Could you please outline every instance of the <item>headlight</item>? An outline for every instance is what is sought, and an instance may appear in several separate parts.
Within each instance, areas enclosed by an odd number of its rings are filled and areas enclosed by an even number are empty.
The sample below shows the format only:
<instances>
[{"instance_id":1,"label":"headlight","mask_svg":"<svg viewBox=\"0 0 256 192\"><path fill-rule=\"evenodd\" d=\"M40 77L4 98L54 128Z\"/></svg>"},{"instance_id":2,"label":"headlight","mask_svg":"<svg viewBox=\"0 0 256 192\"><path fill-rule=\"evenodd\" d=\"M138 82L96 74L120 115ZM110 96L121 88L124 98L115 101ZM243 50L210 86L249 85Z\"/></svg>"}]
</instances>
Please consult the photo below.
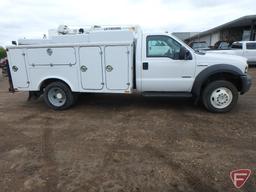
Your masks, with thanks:
<instances>
[{"instance_id":1,"label":"headlight","mask_svg":"<svg viewBox=\"0 0 256 192\"><path fill-rule=\"evenodd\" d=\"M244 73L247 74L248 72L248 66L246 66L245 71Z\"/></svg>"}]
</instances>

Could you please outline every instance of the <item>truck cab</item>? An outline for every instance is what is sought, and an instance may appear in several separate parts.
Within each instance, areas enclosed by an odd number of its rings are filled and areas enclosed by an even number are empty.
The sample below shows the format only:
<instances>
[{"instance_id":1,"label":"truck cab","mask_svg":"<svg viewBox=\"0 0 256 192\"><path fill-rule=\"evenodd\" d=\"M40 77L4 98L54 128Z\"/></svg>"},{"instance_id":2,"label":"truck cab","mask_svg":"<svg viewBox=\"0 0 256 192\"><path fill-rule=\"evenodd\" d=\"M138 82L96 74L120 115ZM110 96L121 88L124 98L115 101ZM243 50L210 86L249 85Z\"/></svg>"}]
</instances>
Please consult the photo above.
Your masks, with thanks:
<instances>
[{"instance_id":1,"label":"truck cab","mask_svg":"<svg viewBox=\"0 0 256 192\"><path fill-rule=\"evenodd\" d=\"M140 67L141 75L141 91L145 93L155 92L184 92L190 92L194 81L196 66L196 59L191 48L170 34L164 33L153 34L142 34L142 47L140 51L142 56Z\"/></svg>"}]
</instances>

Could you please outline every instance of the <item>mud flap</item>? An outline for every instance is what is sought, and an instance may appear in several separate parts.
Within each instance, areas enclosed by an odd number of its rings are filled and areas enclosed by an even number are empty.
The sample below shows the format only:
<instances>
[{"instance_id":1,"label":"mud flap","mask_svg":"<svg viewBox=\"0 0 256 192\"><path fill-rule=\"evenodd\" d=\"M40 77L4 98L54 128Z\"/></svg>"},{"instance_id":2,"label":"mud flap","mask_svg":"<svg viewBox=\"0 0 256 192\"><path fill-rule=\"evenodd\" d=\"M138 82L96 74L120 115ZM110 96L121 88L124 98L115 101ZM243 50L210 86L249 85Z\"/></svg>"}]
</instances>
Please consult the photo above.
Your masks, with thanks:
<instances>
[{"instance_id":1,"label":"mud flap","mask_svg":"<svg viewBox=\"0 0 256 192\"><path fill-rule=\"evenodd\" d=\"M15 91L14 87L13 86L12 76L11 75L10 68L8 60L6 62L7 72L9 84L9 92L14 93Z\"/></svg>"},{"instance_id":2,"label":"mud flap","mask_svg":"<svg viewBox=\"0 0 256 192\"><path fill-rule=\"evenodd\" d=\"M36 100L41 96L41 93L38 91L29 91L29 95L27 101Z\"/></svg>"}]
</instances>

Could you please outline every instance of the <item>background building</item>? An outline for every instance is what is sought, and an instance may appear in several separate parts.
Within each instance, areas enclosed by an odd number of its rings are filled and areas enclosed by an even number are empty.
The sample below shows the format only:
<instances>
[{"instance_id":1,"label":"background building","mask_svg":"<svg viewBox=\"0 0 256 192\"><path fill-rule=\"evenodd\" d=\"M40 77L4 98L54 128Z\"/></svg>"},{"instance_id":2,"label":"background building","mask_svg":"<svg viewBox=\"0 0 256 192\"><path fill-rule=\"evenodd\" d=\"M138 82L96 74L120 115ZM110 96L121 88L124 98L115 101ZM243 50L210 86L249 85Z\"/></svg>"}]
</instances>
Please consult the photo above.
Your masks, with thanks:
<instances>
[{"instance_id":1,"label":"background building","mask_svg":"<svg viewBox=\"0 0 256 192\"><path fill-rule=\"evenodd\" d=\"M180 39L184 41L185 40L190 38L200 33L198 32L173 32L172 34Z\"/></svg>"},{"instance_id":2,"label":"background building","mask_svg":"<svg viewBox=\"0 0 256 192\"><path fill-rule=\"evenodd\" d=\"M256 38L256 31L255 27L256 23L256 15L248 15L250 16L245 16L235 20L206 31L197 34L191 37L186 38L185 40L187 43L194 42L198 42L205 41L210 46L214 46L215 43L219 41L228 41L226 42L242 41L240 40L247 41L249 40L254 41Z\"/></svg>"}]
</instances>

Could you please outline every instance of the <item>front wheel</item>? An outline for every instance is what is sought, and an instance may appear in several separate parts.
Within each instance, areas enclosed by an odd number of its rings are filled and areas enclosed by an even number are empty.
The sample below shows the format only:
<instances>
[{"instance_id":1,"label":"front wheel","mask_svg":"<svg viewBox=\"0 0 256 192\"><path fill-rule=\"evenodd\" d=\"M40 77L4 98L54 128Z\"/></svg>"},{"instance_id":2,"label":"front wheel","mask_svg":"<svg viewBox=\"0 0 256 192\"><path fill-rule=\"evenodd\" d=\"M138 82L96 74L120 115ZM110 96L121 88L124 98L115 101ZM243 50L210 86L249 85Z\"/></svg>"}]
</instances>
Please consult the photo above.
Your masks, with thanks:
<instances>
[{"instance_id":1,"label":"front wheel","mask_svg":"<svg viewBox=\"0 0 256 192\"><path fill-rule=\"evenodd\" d=\"M228 112L233 109L233 108L236 104L238 99L238 91L237 89L231 82L223 80L220 80L212 82L211 83L207 85L203 91L202 98L203 103L207 110L211 112L218 113L223 113Z\"/></svg>"},{"instance_id":2,"label":"front wheel","mask_svg":"<svg viewBox=\"0 0 256 192\"><path fill-rule=\"evenodd\" d=\"M74 94L72 92L69 87L65 84L61 82L52 82L54 83L50 83L45 89L44 94L44 99L47 105L53 109L56 110L62 110L66 109L70 107L74 104L75 100Z\"/></svg>"}]
</instances>

